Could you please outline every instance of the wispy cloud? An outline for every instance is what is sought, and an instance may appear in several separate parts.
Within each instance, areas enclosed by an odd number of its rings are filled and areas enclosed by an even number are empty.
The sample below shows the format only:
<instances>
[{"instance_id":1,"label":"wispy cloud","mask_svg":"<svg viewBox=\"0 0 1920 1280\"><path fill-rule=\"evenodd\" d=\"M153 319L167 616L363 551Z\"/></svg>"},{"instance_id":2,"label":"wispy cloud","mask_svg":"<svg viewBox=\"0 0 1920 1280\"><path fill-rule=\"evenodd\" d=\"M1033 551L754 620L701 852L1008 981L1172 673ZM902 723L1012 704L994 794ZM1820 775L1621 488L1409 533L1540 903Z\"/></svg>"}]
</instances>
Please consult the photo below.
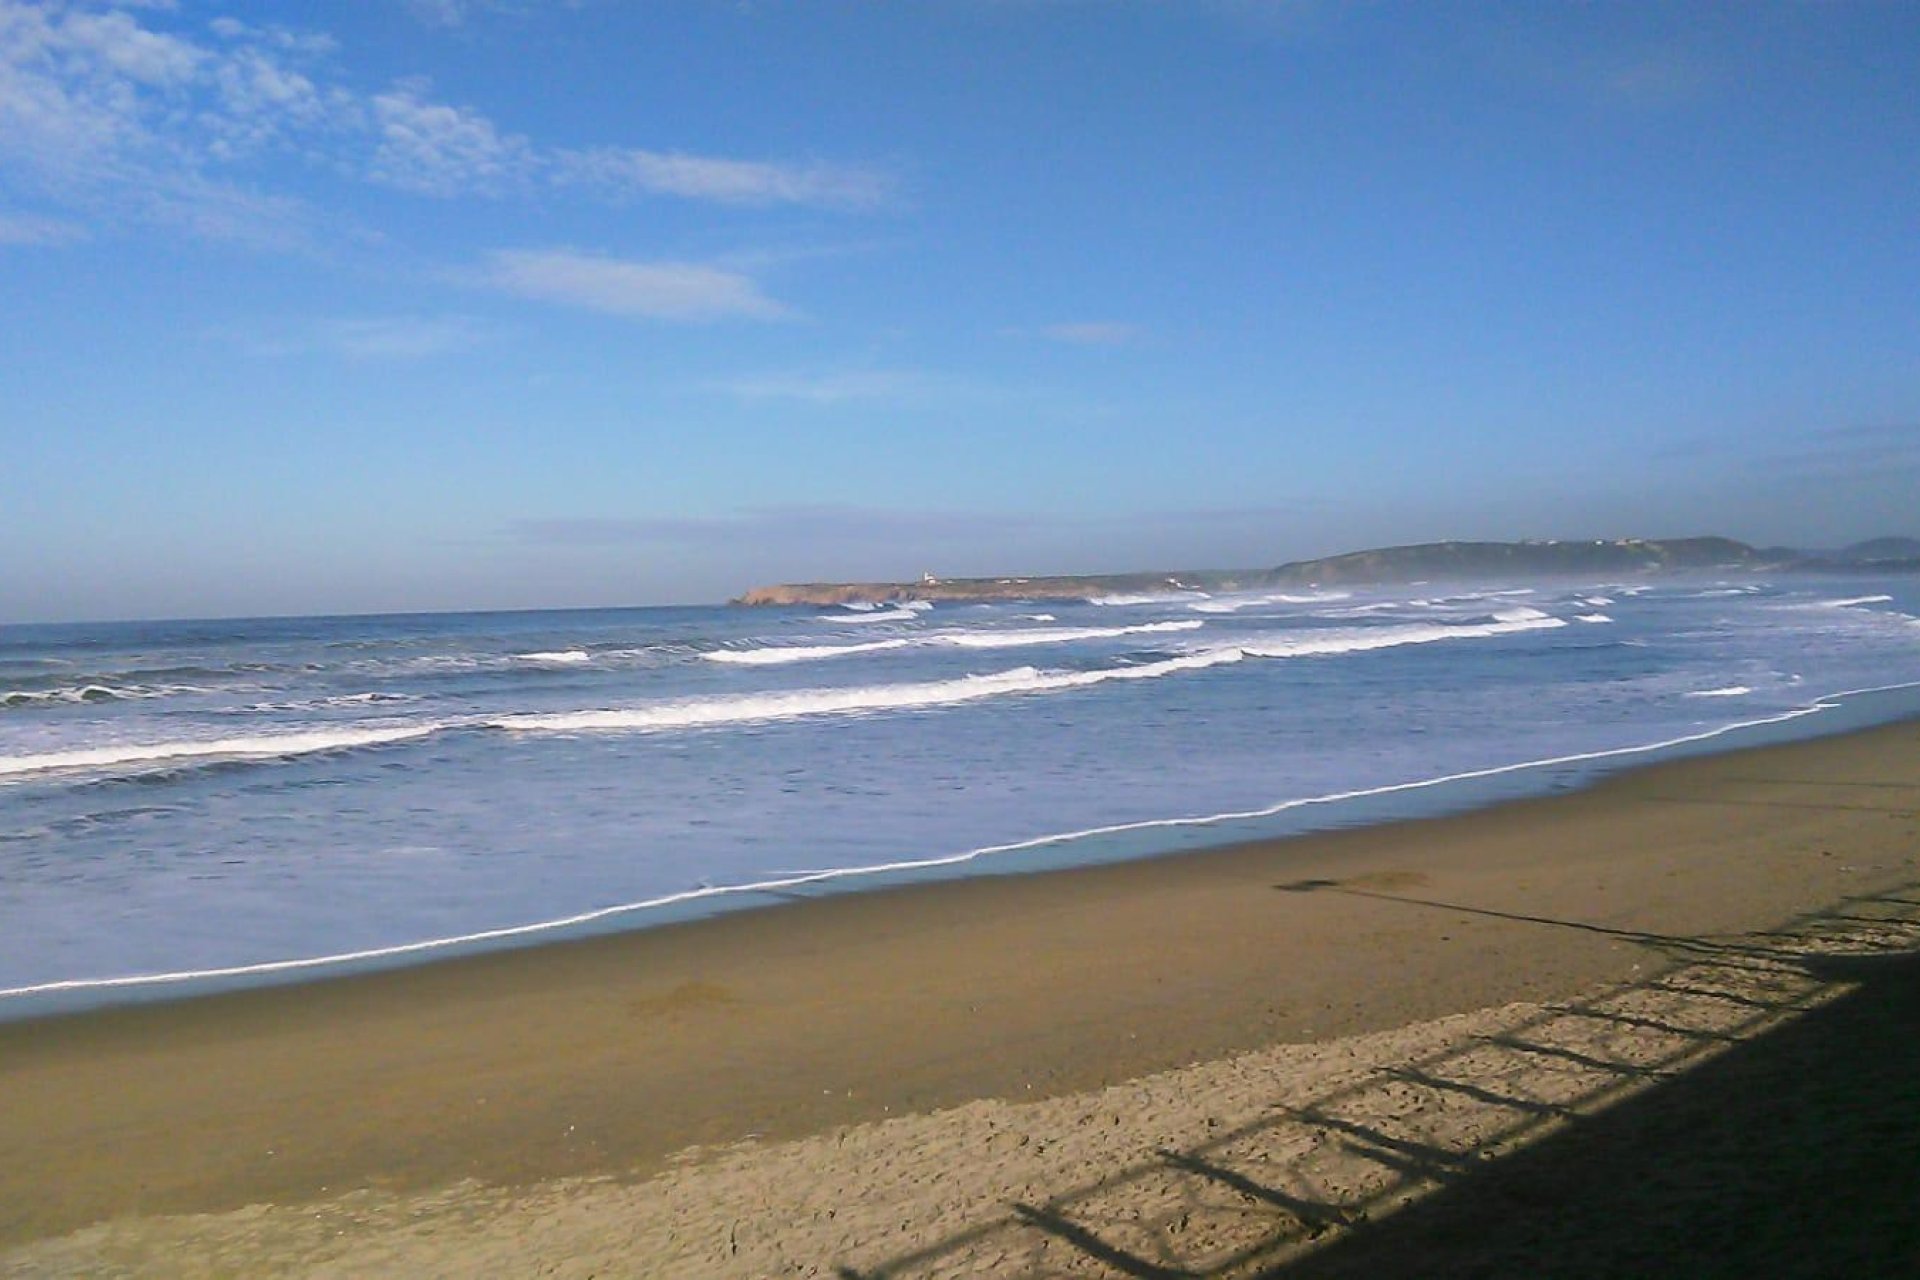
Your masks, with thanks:
<instances>
[{"instance_id":1,"label":"wispy cloud","mask_svg":"<svg viewBox=\"0 0 1920 1280\"><path fill-rule=\"evenodd\" d=\"M1597 59L1581 66L1575 78L1587 92L1612 104L1639 110L1655 110L1680 105L1713 89L1722 78L1718 67L1694 52L1673 47L1638 50L1609 59Z\"/></svg>"},{"instance_id":2,"label":"wispy cloud","mask_svg":"<svg viewBox=\"0 0 1920 1280\"><path fill-rule=\"evenodd\" d=\"M48 0L0 0L0 177L16 190L91 220L165 223L199 235L283 243L301 240L321 219L299 200L252 184L270 171L258 161L293 158L317 171L440 198L564 192L606 200L668 198L741 206L800 206L852 211L879 207L889 202L893 182L882 171L860 166L616 147L546 145L503 127L478 108L439 101L425 81L406 77L375 93L354 86L338 66L339 43L326 34L220 16L197 27L166 5L141 12ZM444 22L459 21L470 5L444 0L422 6Z\"/></svg>"},{"instance_id":3,"label":"wispy cloud","mask_svg":"<svg viewBox=\"0 0 1920 1280\"><path fill-rule=\"evenodd\" d=\"M1861 478L1885 479L1892 475L1920 472L1920 422L1843 426L1810 434L1803 445L1791 447L1765 457L1760 464L1797 481L1814 475L1826 479Z\"/></svg>"},{"instance_id":4,"label":"wispy cloud","mask_svg":"<svg viewBox=\"0 0 1920 1280\"><path fill-rule=\"evenodd\" d=\"M1682 107L1717 92L1736 78L1729 60L1738 56L1737 46L1722 42L1708 46L1680 31L1634 39L1584 39L1553 24L1523 24L1511 27L1496 24L1480 30L1473 48L1494 74L1542 88L1553 97L1607 113L1656 114Z\"/></svg>"},{"instance_id":5,"label":"wispy cloud","mask_svg":"<svg viewBox=\"0 0 1920 1280\"><path fill-rule=\"evenodd\" d=\"M406 8L418 20L428 25L451 28L464 25L473 6L465 0L406 0Z\"/></svg>"},{"instance_id":6,"label":"wispy cloud","mask_svg":"<svg viewBox=\"0 0 1920 1280\"><path fill-rule=\"evenodd\" d=\"M1051 324L1032 330L1037 336L1056 342L1085 346L1120 346L1129 344L1140 338L1142 331L1136 325L1111 321L1087 321Z\"/></svg>"},{"instance_id":7,"label":"wispy cloud","mask_svg":"<svg viewBox=\"0 0 1920 1280\"><path fill-rule=\"evenodd\" d=\"M727 204L760 206L786 204L827 208L866 209L882 206L890 200L894 184L886 175L869 168L812 162L795 164L707 157L683 153L611 148L563 151L554 158L553 172L558 182L589 187L614 195L668 195Z\"/></svg>"},{"instance_id":8,"label":"wispy cloud","mask_svg":"<svg viewBox=\"0 0 1920 1280\"><path fill-rule=\"evenodd\" d=\"M543 0L404 0L405 7L416 20L428 26L447 29L459 29L482 15L493 14L519 15L539 8Z\"/></svg>"},{"instance_id":9,"label":"wispy cloud","mask_svg":"<svg viewBox=\"0 0 1920 1280\"><path fill-rule=\"evenodd\" d=\"M334 354L354 360L399 361L426 359L469 351L494 338L492 328L472 317L457 315L423 316L326 317L276 332L251 331L233 336L244 349L263 356L279 357L317 352Z\"/></svg>"},{"instance_id":10,"label":"wispy cloud","mask_svg":"<svg viewBox=\"0 0 1920 1280\"><path fill-rule=\"evenodd\" d=\"M753 277L741 272L693 262L632 260L562 249L504 250L492 252L478 277L480 283L499 291L534 300L619 315L677 321L702 321L726 319L778 320L793 316L791 309L766 295Z\"/></svg>"},{"instance_id":11,"label":"wispy cloud","mask_svg":"<svg viewBox=\"0 0 1920 1280\"><path fill-rule=\"evenodd\" d=\"M901 402L933 392L940 380L919 371L870 369L824 373L774 373L738 378L714 385L716 389L743 399L796 401L818 405L839 405L861 402Z\"/></svg>"},{"instance_id":12,"label":"wispy cloud","mask_svg":"<svg viewBox=\"0 0 1920 1280\"><path fill-rule=\"evenodd\" d=\"M1003 534L1054 526L1059 518L1021 513L966 511L946 509L886 509L837 504L789 504L750 508L722 515L619 518L520 519L508 522L504 532L513 539L534 544L568 546L611 546L645 544L694 544L708 546L720 542L762 547L802 538L813 544L890 542L899 543L971 541L986 533Z\"/></svg>"},{"instance_id":13,"label":"wispy cloud","mask_svg":"<svg viewBox=\"0 0 1920 1280\"><path fill-rule=\"evenodd\" d=\"M690 556L716 553L737 559L747 553L768 575L899 578L935 565L956 574L1128 571L1145 568L1234 567L1278 562L1278 546L1327 520L1326 504L1311 500L1274 507L1111 512L950 506L874 507L851 503L771 504L718 513L604 517L522 518L504 523L501 536L523 545L591 553L630 548Z\"/></svg>"},{"instance_id":14,"label":"wispy cloud","mask_svg":"<svg viewBox=\"0 0 1920 1280\"><path fill-rule=\"evenodd\" d=\"M87 231L76 223L37 215L0 213L0 245L57 245L70 243L87 238Z\"/></svg>"}]
</instances>

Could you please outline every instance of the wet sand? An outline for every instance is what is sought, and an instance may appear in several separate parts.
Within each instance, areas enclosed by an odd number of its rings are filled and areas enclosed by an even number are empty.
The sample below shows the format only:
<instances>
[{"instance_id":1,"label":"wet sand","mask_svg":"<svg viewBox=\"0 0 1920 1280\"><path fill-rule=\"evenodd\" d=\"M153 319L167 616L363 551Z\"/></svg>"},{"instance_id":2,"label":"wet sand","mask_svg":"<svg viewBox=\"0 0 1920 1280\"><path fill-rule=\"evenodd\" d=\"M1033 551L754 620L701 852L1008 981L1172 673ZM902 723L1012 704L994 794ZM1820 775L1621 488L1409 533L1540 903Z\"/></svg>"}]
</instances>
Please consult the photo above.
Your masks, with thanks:
<instances>
[{"instance_id":1,"label":"wet sand","mask_svg":"<svg viewBox=\"0 0 1920 1280\"><path fill-rule=\"evenodd\" d=\"M532 1269L629 1274L769 1274L776 1265L827 1274L1128 1274L1095 1229L1046 1219L1155 1151L1194 1152L1282 1097L1321 1099L1353 1079L1529 1026L1567 1001L1627 990L1709 955L1762 956L1752 939L1797 919L1861 916L1846 903L1893 901L1920 872L1920 723L1651 767L1579 792L1469 814L1104 867L837 896L667 928L289 987L0 1026L0 1248L0 1271L98 1270L109 1254L135 1271ZM1604 1046L1562 1037L1560 1061L1665 1062L1661 1027L1688 1024L1682 1010L1645 1010L1614 1019ZM1235 1218L1202 1274L1233 1275L1273 1259L1243 1244L1271 1227ZM1373 1191L1356 1190L1285 1211L1339 1235ZM1451 1117L1444 1140L1478 1153L1520 1141L1493 1122ZM1686 1051L1733 1035L1701 1022ZM1735 1011L1773 999L1723 992L1714 998ZM1131 1211L1138 1216L1168 1192L1142 1184ZM1380 1114L1442 1114L1389 1098ZM854 1210L882 1206L886 1232Z\"/></svg>"}]
</instances>

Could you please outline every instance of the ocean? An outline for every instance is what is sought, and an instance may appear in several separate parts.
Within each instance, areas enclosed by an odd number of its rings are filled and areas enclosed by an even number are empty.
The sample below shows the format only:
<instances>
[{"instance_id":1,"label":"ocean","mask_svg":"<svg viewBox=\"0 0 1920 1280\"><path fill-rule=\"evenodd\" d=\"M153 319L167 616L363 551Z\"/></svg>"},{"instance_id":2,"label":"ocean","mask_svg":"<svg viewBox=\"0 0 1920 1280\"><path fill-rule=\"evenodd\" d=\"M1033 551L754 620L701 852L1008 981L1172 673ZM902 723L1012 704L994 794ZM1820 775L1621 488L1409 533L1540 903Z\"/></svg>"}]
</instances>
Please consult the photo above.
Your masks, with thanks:
<instances>
[{"instance_id":1,"label":"ocean","mask_svg":"<svg viewBox=\"0 0 1920 1280\"><path fill-rule=\"evenodd\" d=\"M0 627L0 1018L343 972L932 877L1005 873L1163 853L1259 836L1413 816L1580 785L1605 770L1684 753L1853 727L1920 711L1920 585L1911 578L1786 577L1207 595L1185 592L1090 601L854 608L670 608Z\"/></svg>"}]
</instances>

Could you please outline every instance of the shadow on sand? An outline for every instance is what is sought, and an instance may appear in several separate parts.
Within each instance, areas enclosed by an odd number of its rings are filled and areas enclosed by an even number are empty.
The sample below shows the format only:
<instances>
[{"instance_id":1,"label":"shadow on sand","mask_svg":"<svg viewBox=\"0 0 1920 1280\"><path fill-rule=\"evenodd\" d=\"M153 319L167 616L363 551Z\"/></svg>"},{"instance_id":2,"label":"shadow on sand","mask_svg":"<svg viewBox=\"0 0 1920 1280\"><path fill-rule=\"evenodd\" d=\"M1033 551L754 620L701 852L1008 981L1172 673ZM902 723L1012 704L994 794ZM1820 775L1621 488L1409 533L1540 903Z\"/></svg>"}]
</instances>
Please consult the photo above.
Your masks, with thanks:
<instances>
[{"instance_id":1,"label":"shadow on sand","mask_svg":"<svg viewBox=\"0 0 1920 1280\"><path fill-rule=\"evenodd\" d=\"M1291 1280L1392 1276L1920 1276L1920 885L1845 900L1762 933L1726 940L1620 933L1659 959L1646 976L1580 1001L1535 1011L1502 1027L1307 1100L1279 1101L1262 1118L1178 1151L1161 1150L1148 1159L903 1256L836 1271L843 1280L893 1280L950 1273ZM1361 893L1419 907L1467 908L1316 880L1275 887L1286 891ZM1578 922L1534 919L1543 926L1596 929Z\"/></svg>"}]
</instances>

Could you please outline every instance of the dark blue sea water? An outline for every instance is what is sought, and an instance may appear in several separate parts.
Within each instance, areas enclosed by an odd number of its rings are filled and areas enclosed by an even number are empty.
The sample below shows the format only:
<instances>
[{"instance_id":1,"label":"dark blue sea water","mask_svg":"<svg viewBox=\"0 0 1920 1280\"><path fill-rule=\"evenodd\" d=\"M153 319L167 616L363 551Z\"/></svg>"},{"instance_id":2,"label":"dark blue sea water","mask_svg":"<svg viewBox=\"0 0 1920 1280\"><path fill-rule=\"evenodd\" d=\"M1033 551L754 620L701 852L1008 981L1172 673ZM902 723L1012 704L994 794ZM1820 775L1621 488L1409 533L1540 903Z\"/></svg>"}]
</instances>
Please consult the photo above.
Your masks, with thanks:
<instances>
[{"instance_id":1,"label":"dark blue sea water","mask_svg":"<svg viewBox=\"0 0 1920 1280\"><path fill-rule=\"evenodd\" d=\"M1912 696L1840 697L1854 691L1920 683L1920 593L1912 579L1782 579L1771 582L1658 580L1208 598L1190 593L1099 602L856 610L696 608L0 627L0 1016L529 941L922 876L1000 872L1114 858L1450 807L1582 782L1596 769L1912 712Z\"/></svg>"}]
</instances>

